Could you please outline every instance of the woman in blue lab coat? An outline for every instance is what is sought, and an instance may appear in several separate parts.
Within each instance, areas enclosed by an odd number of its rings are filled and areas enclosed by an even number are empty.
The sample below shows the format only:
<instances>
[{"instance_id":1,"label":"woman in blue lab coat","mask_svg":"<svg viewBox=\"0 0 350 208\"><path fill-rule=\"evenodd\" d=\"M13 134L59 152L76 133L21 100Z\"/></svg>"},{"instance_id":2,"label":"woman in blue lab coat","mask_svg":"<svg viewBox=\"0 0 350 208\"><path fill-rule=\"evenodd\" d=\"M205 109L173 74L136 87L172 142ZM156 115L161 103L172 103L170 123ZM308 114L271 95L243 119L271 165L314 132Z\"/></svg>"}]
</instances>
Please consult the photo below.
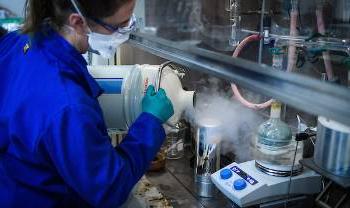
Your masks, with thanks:
<instances>
[{"instance_id":1,"label":"woman in blue lab coat","mask_svg":"<svg viewBox=\"0 0 350 208\"><path fill-rule=\"evenodd\" d=\"M106 57L114 54L116 46L126 41L135 24L132 14L136 0L27 0L27 11L25 25L21 31L11 33L0 39L0 207L118 207L126 200L132 188L145 172L164 140L165 134L162 124L173 115L172 104L165 94L164 90L159 90L156 94L153 87L149 87L142 102L143 112L131 127L127 136L115 150L110 143L100 108L97 99L102 90L88 73L85 61L81 55L90 49Z\"/></svg>"}]
</instances>

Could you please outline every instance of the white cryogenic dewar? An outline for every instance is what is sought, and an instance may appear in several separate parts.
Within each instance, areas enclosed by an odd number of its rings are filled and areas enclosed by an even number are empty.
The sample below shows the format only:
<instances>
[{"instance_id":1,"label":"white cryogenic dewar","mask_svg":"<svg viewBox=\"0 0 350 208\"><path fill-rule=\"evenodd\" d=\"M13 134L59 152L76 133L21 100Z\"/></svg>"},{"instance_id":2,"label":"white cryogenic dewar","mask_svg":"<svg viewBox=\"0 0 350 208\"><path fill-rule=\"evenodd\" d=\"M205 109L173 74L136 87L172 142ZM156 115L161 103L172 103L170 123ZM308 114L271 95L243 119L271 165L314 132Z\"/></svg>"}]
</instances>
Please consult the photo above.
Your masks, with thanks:
<instances>
[{"instance_id":1,"label":"white cryogenic dewar","mask_svg":"<svg viewBox=\"0 0 350 208\"><path fill-rule=\"evenodd\" d=\"M168 97L171 101L174 107L174 115L168 120L167 124L174 128L176 124L177 124L181 117L183 112L188 108L193 108L194 91L187 91L183 90L182 85L178 76L170 67L165 67L162 72L161 80L160 84L160 88L162 88L165 90Z\"/></svg>"},{"instance_id":2,"label":"white cryogenic dewar","mask_svg":"<svg viewBox=\"0 0 350 208\"><path fill-rule=\"evenodd\" d=\"M185 109L189 108L193 108L194 91L187 91L183 90L182 85L176 71L172 70L168 65L161 70L161 66L155 65L131 65L129 66L95 66L89 67L89 72L95 79L103 90L105 92L98 98L104 115L104 118L108 128L113 128L121 130L126 130L135 121L142 111L141 103L148 86L152 84L158 91L158 87L163 88L174 106L174 114L167 122L165 127L175 127L176 123L178 123Z\"/></svg>"}]
</instances>

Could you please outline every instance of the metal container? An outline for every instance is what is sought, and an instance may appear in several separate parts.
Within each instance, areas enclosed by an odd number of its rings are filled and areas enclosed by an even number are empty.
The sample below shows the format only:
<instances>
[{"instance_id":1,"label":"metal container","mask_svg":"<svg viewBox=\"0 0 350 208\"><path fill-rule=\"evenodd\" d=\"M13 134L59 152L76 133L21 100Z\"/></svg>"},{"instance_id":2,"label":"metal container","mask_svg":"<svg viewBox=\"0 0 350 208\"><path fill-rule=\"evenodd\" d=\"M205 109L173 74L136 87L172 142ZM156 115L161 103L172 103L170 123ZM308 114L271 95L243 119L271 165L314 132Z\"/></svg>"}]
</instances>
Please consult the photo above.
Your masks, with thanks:
<instances>
[{"instance_id":1,"label":"metal container","mask_svg":"<svg viewBox=\"0 0 350 208\"><path fill-rule=\"evenodd\" d=\"M318 121L317 136L314 159L315 163L321 168L335 175L339 176L350 177L350 127L344 125L340 123L327 119L323 117L319 117Z\"/></svg>"},{"instance_id":2,"label":"metal container","mask_svg":"<svg viewBox=\"0 0 350 208\"><path fill-rule=\"evenodd\" d=\"M220 145L221 137L219 128L219 124L216 120L204 119L198 126L196 130L196 154L195 179L196 191L199 196L204 197L214 197L217 191L214 185L211 180L211 174L219 170L220 166Z\"/></svg>"},{"instance_id":3,"label":"metal container","mask_svg":"<svg viewBox=\"0 0 350 208\"><path fill-rule=\"evenodd\" d=\"M336 4L334 6L334 15L337 22L344 23L350 23L350 1L348 0L337 0L332 4Z\"/></svg>"}]
</instances>

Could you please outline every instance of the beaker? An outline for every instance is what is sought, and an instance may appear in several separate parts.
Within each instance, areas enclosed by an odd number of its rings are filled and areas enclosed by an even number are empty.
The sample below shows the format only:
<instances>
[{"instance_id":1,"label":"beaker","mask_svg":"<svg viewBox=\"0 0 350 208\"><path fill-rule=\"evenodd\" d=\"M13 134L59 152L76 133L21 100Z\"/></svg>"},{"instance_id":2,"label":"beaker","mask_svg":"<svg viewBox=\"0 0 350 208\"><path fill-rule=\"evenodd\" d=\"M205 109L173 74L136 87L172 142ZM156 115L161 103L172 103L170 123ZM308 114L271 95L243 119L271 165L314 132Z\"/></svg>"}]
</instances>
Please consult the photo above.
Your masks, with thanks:
<instances>
[{"instance_id":1,"label":"beaker","mask_svg":"<svg viewBox=\"0 0 350 208\"><path fill-rule=\"evenodd\" d=\"M184 139L187 127L182 123L178 123L175 128L171 129L167 136L167 159L179 159L183 157L184 155Z\"/></svg>"}]
</instances>

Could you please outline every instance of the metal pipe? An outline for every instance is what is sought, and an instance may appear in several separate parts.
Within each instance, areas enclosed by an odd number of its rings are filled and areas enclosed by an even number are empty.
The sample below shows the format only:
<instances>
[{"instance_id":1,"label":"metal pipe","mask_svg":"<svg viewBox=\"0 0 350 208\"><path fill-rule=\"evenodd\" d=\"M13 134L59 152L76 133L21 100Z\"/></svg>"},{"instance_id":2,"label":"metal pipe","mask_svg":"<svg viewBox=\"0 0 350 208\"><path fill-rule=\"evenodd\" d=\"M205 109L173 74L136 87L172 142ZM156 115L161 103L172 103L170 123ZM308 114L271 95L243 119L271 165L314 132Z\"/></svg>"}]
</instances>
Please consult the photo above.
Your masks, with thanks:
<instances>
[{"instance_id":1,"label":"metal pipe","mask_svg":"<svg viewBox=\"0 0 350 208\"><path fill-rule=\"evenodd\" d=\"M263 37L264 35L264 24L265 8L265 0L262 0L262 5L260 21L260 35ZM260 41L259 46L258 63L260 64L262 63L263 49L264 39L262 38Z\"/></svg>"},{"instance_id":2,"label":"metal pipe","mask_svg":"<svg viewBox=\"0 0 350 208\"><path fill-rule=\"evenodd\" d=\"M241 0L230 0L230 5L231 11L230 16L230 20L232 23L231 37L230 41L230 45L235 46L237 46L240 42L241 24L241 16L240 12L241 6Z\"/></svg>"},{"instance_id":3,"label":"metal pipe","mask_svg":"<svg viewBox=\"0 0 350 208\"><path fill-rule=\"evenodd\" d=\"M317 24L318 32L323 35L326 33L325 25L324 21L323 12L323 5L319 6L318 6L316 10ZM327 75L328 80L333 80L334 77L332 65L329 51L324 51L323 54L324 63Z\"/></svg>"}]
</instances>

